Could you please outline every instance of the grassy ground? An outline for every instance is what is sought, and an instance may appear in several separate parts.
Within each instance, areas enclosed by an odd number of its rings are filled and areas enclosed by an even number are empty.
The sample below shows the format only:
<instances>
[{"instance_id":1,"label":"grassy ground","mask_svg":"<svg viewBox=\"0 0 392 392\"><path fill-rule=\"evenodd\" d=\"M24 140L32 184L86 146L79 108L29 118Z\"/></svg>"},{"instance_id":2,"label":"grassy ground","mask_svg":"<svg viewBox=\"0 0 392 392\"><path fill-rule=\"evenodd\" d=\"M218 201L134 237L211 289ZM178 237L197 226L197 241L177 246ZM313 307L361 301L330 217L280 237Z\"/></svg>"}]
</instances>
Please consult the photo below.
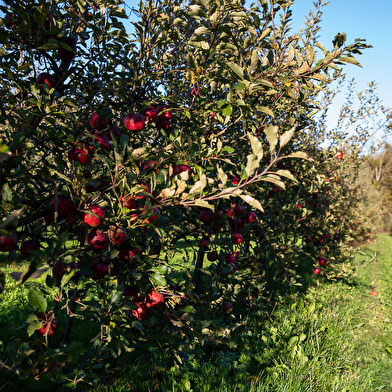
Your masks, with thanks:
<instances>
[{"instance_id":1,"label":"grassy ground","mask_svg":"<svg viewBox=\"0 0 392 392\"><path fill-rule=\"evenodd\" d=\"M200 353L188 361L185 369L167 368L166 377L159 383L142 382L140 373L133 367L121 367L111 380L109 387L98 387L88 390L96 392L145 391L206 391L299 392L316 391L357 392L392 391L392 285L392 236L380 235L377 241L362 248L355 256L352 263L342 266L342 276L330 281L315 276L306 294L293 294L283 298L270 317L261 324L259 319L250 315L245 328L239 328L232 338L238 344L230 348L217 350L207 358ZM0 304L2 312L17 314L26 307L22 291L9 298L5 296ZM6 384L0 390L7 390Z\"/></svg>"}]
</instances>

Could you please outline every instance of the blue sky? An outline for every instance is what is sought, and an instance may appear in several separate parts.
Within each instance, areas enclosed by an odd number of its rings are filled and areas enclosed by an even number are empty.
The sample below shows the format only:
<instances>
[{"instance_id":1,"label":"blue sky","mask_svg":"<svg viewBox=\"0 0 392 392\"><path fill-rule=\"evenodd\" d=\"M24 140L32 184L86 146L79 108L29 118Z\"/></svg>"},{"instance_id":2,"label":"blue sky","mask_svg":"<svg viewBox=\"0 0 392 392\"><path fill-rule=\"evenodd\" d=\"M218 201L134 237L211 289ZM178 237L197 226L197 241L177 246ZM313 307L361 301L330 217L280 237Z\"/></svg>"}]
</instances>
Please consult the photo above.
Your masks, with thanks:
<instances>
[{"instance_id":1,"label":"blue sky","mask_svg":"<svg viewBox=\"0 0 392 392\"><path fill-rule=\"evenodd\" d=\"M351 43L357 38L366 39L366 43L374 47L363 51L362 55L357 57L363 68L352 65L345 66L345 71L348 79L355 78L358 90L362 90L366 88L368 82L373 81L377 83L378 94L385 106L392 106L392 78L391 74L392 54L392 23L391 19L392 11L392 0L332 0L323 9L323 15L321 24L322 30L320 40L328 50L332 47L332 40L337 32L345 32L347 36L347 42ZM305 27L304 20L310 9L314 9L313 0L296 0L292 6L293 14L293 23L292 27L295 31L300 27ZM333 106L329 120L327 125L332 126L344 97L339 97Z\"/></svg>"}]
</instances>

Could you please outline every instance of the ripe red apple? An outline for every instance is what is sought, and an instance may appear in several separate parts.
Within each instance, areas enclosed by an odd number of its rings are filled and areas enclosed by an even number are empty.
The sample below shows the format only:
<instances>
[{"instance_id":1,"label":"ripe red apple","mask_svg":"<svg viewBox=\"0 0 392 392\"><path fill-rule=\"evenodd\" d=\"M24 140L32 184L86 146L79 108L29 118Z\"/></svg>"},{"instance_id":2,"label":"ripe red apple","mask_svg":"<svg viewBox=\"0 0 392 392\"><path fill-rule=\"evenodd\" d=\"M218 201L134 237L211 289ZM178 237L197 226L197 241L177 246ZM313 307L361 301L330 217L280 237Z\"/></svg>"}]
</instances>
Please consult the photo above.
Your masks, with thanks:
<instances>
[{"instance_id":1,"label":"ripe red apple","mask_svg":"<svg viewBox=\"0 0 392 392\"><path fill-rule=\"evenodd\" d=\"M91 117L89 123L90 121L90 126L94 129L95 129L99 131L105 129L109 124L109 120L104 117L99 116L97 112L94 112Z\"/></svg>"},{"instance_id":2,"label":"ripe red apple","mask_svg":"<svg viewBox=\"0 0 392 392\"><path fill-rule=\"evenodd\" d=\"M40 248L40 244L38 241L34 240L27 240L23 241L20 247L20 252L23 258L26 258L31 255L30 251L33 250L39 250Z\"/></svg>"},{"instance_id":3,"label":"ripe red apple","mask_svg":"<svg viewBox=\"0 0 392 392\"><path fill-rule=\"evenodd\" d=\"M140 193L142 192L151 194L151 189L149 185L147 184L139 184L142 189L142 190L135 195L134 198L139 200L144 199L146 199L147 196L143 194Z\"/></svg>"},{"instance_id":4,"label":"ripe red apple","mask_svg":"<svg viewBox=\"0 0 392 392\"><path fill-rule=\"evenodd\" d=\"M215 210L213 215L213 219L217 222L219 222L223 215L221 211L217 210Z\"/></svg>"},{"instance_id":5,"label":"ripe red apple","mask_svg":"<svg viewBox=\"0 0 392 392\"><path fill-rule=\"evenodd\" d=\"M18 238L15 232L11 231L12 232L3 232L0 236L0 252L7 252L12 250L16 247L18 240Z\"/></svg>"},{"instance_id":6,"label":"ripe red apple","mask_svg":"<svg viewBox=\"0 0 392 392\"><path fill-rule=\"evenodd\" d=\"M257 215L253 212L249 212L248 217L247 215L248 222L252 224L253 223L257 222Z\"/></svg>"},{"instance_id":7,"label":"ripe red apple","mask_svg":"<svg viewBox=\"0 0 392 392\"><path fill-rule=\"evenodd\" d=\"M370 295L375 296L378 294L377 291L371 291Z\"/></svg>"},{"instance_id":8,"label":"ripe red apple","mask_svg":"<svg viewBox=\"0 0 392 392\"><path fill-rule=\"evenodd\" d=\"M152 222L160 217L160 213L158 208L153 208L152 213L148 218L144 219L144 222L148 224L152 223Z\"/></svg>"},{"instance_id":9,"label":"ripe red apple","mask_svg":"<svg viewBox=\"0 0 392 392\"><path fill-rule=\"evenodd\" d=\"M140 299L139 298L137 290L134 287L128 286L123 290L123 296L126 297L132 297L131 301L134 302L139 302Z\"/></svg>"},{"instance_id":10,"label":"ripe red apple","mask_svg":"<svg viewBox=\"0 0 392 392\"><path fill-rule=\"evenodd\" d=\"M216 251L212 251L207 253L207 257L208 261L212 262L217 260L218 259L218 255Z\"/></svg>"},{"instance_id":11,"label":"ripe red apple","mask_svg":"<svg viewBox=\"0 0 392 392\"><path fill-rule=\"evenodd\" d=\"M147 295L145 300L146 306L150 309L159 309L163 306L164 302L164 296L160 293L156 291L153 291L148 294Z\"/></svg>"},{"instance_id":12,"label":"ripe red apple","mask_svg":"<svg viewBox=\"0 0 392 392\"><path fill-rule=\"evenodd\" d=\"M191 169L189 165L183 164L177 164L179 165L174 165L172 166L173 170L173 175L177 175L183 172L188 171L190 175L191 171Z\"/></svg>"},{"instance_id":13,"label":"ripe red apple","mask_svg":"<svg viewBox=\"0 0 392 392\"><path fill-rule=\"evenodd\" d=\"M245 214L245 209L242 205L238 204L235 204L232 208L235 215L237 216L241 216Z\"/></svg>"},{"instance_id":14,"label":"ripe red apple","mask_svg":"<svg viewBox=\"0 0 392 392\"><path fill-rule=\"evenodd\" d=\"M224 313L228 313L233 311L233 306L230 302L226 301L222 304L222 310Z\"/></svg>"},{"instance_id":15,"label":"ripe red apple","mask_svg":"<svg viewBox=\"0 0 392 392\"><path fill-rule=\"evenodd\" d=\"M241 243L243 238L241 234L237 233L233 233L232 236L232 243L235 245L237 245Z\"/></svg>"},{"instance_id":16,"label":"ripe red apple","mask_svg":"<svg viewBox=\"0 0 392 392\"><path fill-rule=\"evenodd\" d=\"M45 312L39 312L37 315L38 320L42 321L42 326L38 329L34 331L37 336L41 336L41 337L47 334L47 336L51 336L55 333L58 328L59 323L58 322L57 318L56 318Z\"/></svg>"},{"instance_id":17,"label":"ripe red apple","mask_svg":"<svg viewBox=\"0 0 392 392\"><path fill-rule=\"evenodd\" d=\"M211 218L211 215L209 211L204 210L200 212L199 217L199 218L202 222L206 224L210 222Z\"/></svg>"},{"instance_id":18,"label":"ripe red apple","mask_svg":"<svg viewBox=\"0 0 392 392\"><path fill-rule=\"evenodd\" d=\"M54 277L57 281L61 281L61 280L64 275L64 266L62 262L61 261L57 261L53 266L52 271Z\"/></svg>"},{"instance_id":19,"label":"ripe red apple","mask_svg":"<svg viewBox=\"0 0 392 392\"><path fill-rule=\"evenodd\" d=\"M144 127L145 119L143 115L137 113L133 113L131 112L126 115L124 119L124 125L126 129L135 133L137 133L141 131Z\"/></svg>"},{"instance_id":20,"label":"ripe red apple","mask_svg":"<svg viewBox=\"0 0 392 392\"><path fill-rule=\"evenodd\" d=\"M132 310L132 313L136 318L140 320L144 320L149 318L151 314L151 310L145 305L147 304L141 303L140 302L135 304L137 305L137 310Z\"/></svg>"},{"instance_id":21,"label":"ripe red apple","mask_svg":"<svg viewBox=\"0 0 392 392\"><path fill-rule=\"evenodd\" d=\"M114 137L119 139L121 136L122 135L120 130L119 127L112 125L105 133L106 137L110 140L113 134Z\"/></svg>"},{"instance_id":22,"label":"ripe red apple","mask_svg":"<svg viewBox=\"0 0 392 392\"><path fill-rule=\"evenodd\" d=\"M83 148L80 148L74 147L69 151L68 156L68 158L70 162L76 162L76 161L80 162L81 165L85 165L87 164L89 160L88 151Z\"/></svg>"},{"instance_id":23,"label":"ripe red apple","mask_svg":"<svg viewBox=\"0 0 392 392\"><path fill-rule=\"evenodd\" d=\"M56 85L56 80L54 76L48 73L44 72L38 75L36 80L39 87L43 87L44 83L45 84L51 89Z\"/></svg>"},{"instance_id":24,"label":"ripe red apple","mask_svg":"<svg viewBox=\"0 0 392 392\"><path fill-rule=\"evenodd\" d=\"M319 265L322 266L326 266L327 260L326 258L320 256L319 259Z\"/></svg>"},{"instance_id":25,"label":"ripe red apple","mask_svg":"<svg viewBox=\"0 0 392 392\"><path fill-rule=\"evenodd\" d=\"M234 255L232 254L226 254L225 257L226 262L229 263L235 263L235 259L236 260Z\"/></svg>"},{"instance_id":26,"label":"ripe red apple","mask_svg":"<svg viewBox=\"0 0 392 392\"><path fill-rule=\"evenodd\" d=\"M66 218L71 215L74 209L74 205L70 198L64 197L58 197L57 212L59 217L62 218ZM50 209L53 214L55 211L55 199L53 198L50 204Z\"/></svg>"},{"instance_id":27,"label":"ripe red apple","mask_svg":"<svg viewBox=\"0 0 392 392\"><path fill-rule=\"evenodd\" d=\"M109 151L111 148L110 142L107 136L103 133L98 133L93 136L93 138L89 140L92 141L97 145L95 147L99 149L100 148L102 147L104 150ZM94 149L94 146L92 146L88 147L92 150Z\"/></svg>"},{"instance_id":28,"label":"ripe red apple","mask_svg":"<svg viewBox=\"0 0 392 392\"><path fill-rule=\"evenodd\" d=\"M131 210L133 210L137 208L138 204L137 200L134 197L130 196L122 196L120 199L120 200L122 207L125 207Z\"/></svg>"},{"instance_id":29,"label":"ripe red apple","mask_svg":"<svg viewBox=\"0 0 392 392\"><path fill-rule=\"evenodd\" d=\"M90 248L95 251L98 252L105 250L108 247L109 243L109 238L102 232L98 229L97 228L93 228L86 236L86 241Z\"/></svg>"},{"instance_id":30,"label":"ripe red apple","mask_svg":"<svg viewBox=\"0 0 392 392\"><path fill-rule=\"evenodd\" d=\"M127 233L125 229L121 226L115 225L110 225L109 228L109 237L112 242L116 245L120 245L124 243L127 239Z\"/></svg>"},{"instance_id":31,"label":"ripe red apple","mask_svg":"<svg viewBox=\"0 0 392 392\"><path fill-rule=\"evenodd\" d=\"M343 153L344 152L340 151L336 154L336 158L338 159L342 159L343 157Z\"/></svg>"},{"instance_id":32,"label":"ripe red apple","mask_svg":"<svg viewBox=\"0 0 392 392\"><path fill-rule=\"evenodd\" d=\"M162 130L166 131L167 134L169 134L170 120L167 119L163 117L157 117L155 122L157 130Z\"/></svg>"},{"instance_id":33,"label":"ripe red apple","mask_svg":"<svg viewBox=\"0 0 392 392\"><path fill-rule=\"evenodd\" d=\"M97 215L99 217L93 216L90 212L86 212L84 215L84 220L83 218L84 223L85 223L92 227L96 227L100 226L102 218L106 217L105 216L105 209L98 205L92 205L88 207L88 210Z\"/></svg>"},{"instance_id":34,"label":"ripe red apple","mask_svg":"<svg viewBox=\"0 0 392 392\"><path fill-rule=\"evenodd\" d=\"M170 120L172 116L172 111L166 106L159 106L156 111L156 115L158 120L161 119Z\"/></svg>"},{"instance_id":35,"label":"ripe red apple","mask_svg":"<svg viewBox=\"0 0 392 392\"><path fill-rule=\"evenodd\" d=\"M91 268L96 278L96 279L101 280L110 273L108 267L103 261L97 260L93 258L91 261Z\"/></svg>"},{"instance_id":36,"label":"ripe red apple","mask_svg":"<svg viewBox=\"0 0 392 392\"><path fill-rule=\"evenodd\" d=\"M230 175L229 178L233 185L238 185L238 184L240 181L240 177L237 175Z\"/></svg>"},{"instance_id":37,"label":"ripe red apple","mask_svg":"<svg viewBox=\"0 0 392 392\"><path fill-rule=\"evenodd\" d=\"M143 166L143 170L145 171L149 171L154 169L158 167L158 162L154 160L148 160ZM156 174L160 172L159 168L156 172Z\"/></svg>"},{"instance_id":38,"label":"ripe red apple","mask_svg":"<svg viewBox=\"0 0 392 392\"><path fill-rule=\"evenodd\" d=\"M120 261L123 261L128 264L131 264L134 258L134 256L139 255L139 250L137 247L129 246L128 247L122 248L120 249L118 257Z\"/></svg>"},{"instance_id":39,"label":"ripe red apple","mask_svg":"<svg viewBox=\"0 0 392 392\"><path fill-rule=\"evenodd\" d=\"M315 272L313 273L317 275L321 273L321 269L317 267L315 268L314 268L313 272Z\"/></svg>"},{"instance_id":40,"label":"ripe red apple","mask_svg":"<svg viewBox=\"0 0 392 392\"><path fill-rule=\"evenodd\" d=\"M149 108L144 109L141 111L141 115L142 115L146 118L148 118L148 120L150 123L155 121L156 115L156 109L152 106L147 107Z\"/></svg>"}]
</instances>

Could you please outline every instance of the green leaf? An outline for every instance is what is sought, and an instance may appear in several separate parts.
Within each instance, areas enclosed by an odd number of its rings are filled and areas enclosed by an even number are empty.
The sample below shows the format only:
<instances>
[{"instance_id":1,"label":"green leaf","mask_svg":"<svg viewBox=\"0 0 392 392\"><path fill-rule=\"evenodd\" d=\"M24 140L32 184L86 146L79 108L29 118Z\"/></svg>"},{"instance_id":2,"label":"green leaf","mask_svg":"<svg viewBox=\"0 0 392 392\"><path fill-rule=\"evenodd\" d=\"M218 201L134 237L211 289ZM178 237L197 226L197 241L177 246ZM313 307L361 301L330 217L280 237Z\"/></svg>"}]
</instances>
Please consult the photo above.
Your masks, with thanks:
<instances>
[{"instance_id":1,"label":"green leaf","mask_svg":"<svg viewBox=\"0 0 392 392\"><path fill-rule=\"evenodd\" d=\"M231 116L233 109L232 105L230 104L229 104L222 110L222 114L225 116Z\"/></svg>"},{"instance_id":2,"label":"green leaf","mask_svg":"<svg viewBox=\"0 0 392 392\"><path fill-rule=\"evenodd\" d=\"M247 194L239 194L239 198L240 196L246 203L259 210L262 212L264 212L264 210L261 203L258 200L251 196Z\"/></svg>"},{"instance_id":3,"label":"green leaf","mask_svg":"<svg viewBox=\"0 0 392 392\"><path fill-rule=\"evenodd\" d=\"M191 305L187 305L180 310L186 313L196 313L196 309L192 306Z\"/></svg>"},{"instance_id":4,"label":"green leaf","mask_svg":"<svg viewBox=\"0 0 392 392\"><path fill-rule=\"evenodd\" d=\"M271 152L274 151L278 141L278 127L276 126L270 125L265 128L265 132L270 145L270 148Z\"/></svg>"},{"instance_id":5,"label":"green leaf","mask_svg":"<svg viewBox=\"0 0 392 392\"><path fill-rule=\"evenodd\" d=\"M257 106L257 110L270 116L273 118L275 117L273 112L270 108L263 106Z\"/></svg>"},{"instance_id":6,"label":"green leaf","mask_svg":"<svg viewBox=\"0 0 392 392\"><path fill-rule=\"evenodd\" d=\"M167 283L165 277L159 274L155 274L157 273L149 275L149 277L150 281L156 286L166 286Z\"/></svg>"},{"instance_id":7,"label":"green leaf","mask_svg":"<svg viewBox=\"0 0 392 392\"><path fill-rule=\"evenodd\" d=\"M276 173L277 175L285 177L295 182L297 182L297 181L291 172L287 170L278 170Z\"/></svg>"},{"instance_id":8,"label":"green leaf","mask_svg":"<svg viewBox=\"0 0 392 392\"><path fill-rule=\"evenodd\" d=\"M36 287L32 287L29 291L28 294L28 300L31 306L32 306L37 310L41 312L45 312L47 308L47 302L43 293L38 289Z\"/></svg>"},{"instance_id":9,"label":"green leaf","mask_svg":"<svg viewBox=\"0 0 392 392\"><path fill-rule=\"evenodd\" d=\"M223 169L219 166L217 166L218 175L220 180L221 181L223 186L227 183L228 179L228 176L224 173Z\"/></svg>"},{"instance_id":10,"label":"green leaf","mask_svg":"<svg viewBox=\"0 0 392 392\"><path fill-rule=\"evenodd\" d=\"M300 158L305 159L311 161L313 161L313 159L308 156L305 152L297 151L285 156L281 157L284 158Z\"/></svg>"},{"instance_id":11,"label":"green leaf","mask_svg":"<svg viewBox=\"0 0 392 392\"><path fill-rule=\"evenodd\" d=\"M227 65L241 78L243 78L243 71L241 67L237 64L232 62L229 62Z\"/></svg>"},{"instance_id":12,"label":"green leaf","mask_svg":"<svg viewBox=\"0 0 392 392\"><path fill-rule=\"evenodd\" d=\"M198 206L211 209L212 211L213 209L213 207L207 202L203 200L199 199L198 199L194 201L194 205L197 206Z\"/></svg>"},{"instance_id":13,"label":"green leaf","mask_svg":"<svg viewBox=\"0 0 392 392\"><path fill-rule=\"evenodd\" d=\"M190 5L189 8L188 15L196 19L200 19L200 17L206 16L204 11L203 10L201 6L197 5Z\"/></svg>"},{"instance_id":14,"label":"green leaf","mask_svg":"<svg viewBox=\"0 0 392 392\"><path fill-rule=\"evenodd\" d=\"M349 63L356 65L360 67L362 67L360 63L354 58L356 57L351 57L347 56L345 57L341 57L340 56L339 61Z\"/></svg>"},{"instance_id":15,"label":"green leaf","mask_svg":"<svg viewBox=\"0 0 392 392\"><path fill-rule=\"evenodd\" d=\"M3 186L2 193L2 200L4 201L11 202L12 200L12 191L7 183Z\"/></svg>"},{"instance_id":16,"label":"green leaf","mask_svg":"<svg viewBox=\"0 0 392 392\"><path fill-rule=\"evenodd\" d=\"M263 146L262 144L257 137L249 133L248 135L253 153L257 158L257 159L261 160L263 156Z\"/></svg>"},{"instance_id":17,"label":"green leaf","mask_svg":"<svg viewBox=\"0 0 392 392\"><path fill-rule=\"evenodd\" d=\"M286 131L281 137L280 140L280 147L282 147L286 145L291 139L295 131L296 127L297 126L293 126L290 130Z\"/></svg>"}]
</instances>

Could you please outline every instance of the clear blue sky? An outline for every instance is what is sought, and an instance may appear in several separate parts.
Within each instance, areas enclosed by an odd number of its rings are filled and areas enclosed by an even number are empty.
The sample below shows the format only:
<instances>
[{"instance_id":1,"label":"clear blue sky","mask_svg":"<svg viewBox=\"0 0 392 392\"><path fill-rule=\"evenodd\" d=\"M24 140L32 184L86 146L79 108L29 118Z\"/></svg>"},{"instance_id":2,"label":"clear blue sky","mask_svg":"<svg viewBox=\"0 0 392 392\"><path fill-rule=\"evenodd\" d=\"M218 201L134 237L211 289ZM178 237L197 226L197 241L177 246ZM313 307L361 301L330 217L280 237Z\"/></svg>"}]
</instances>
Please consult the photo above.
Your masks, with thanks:
<instances>
[{"instance_id":1,"label":"clear blue sky","mask_svg":"<svg viewBox=\"0 0 392 392\"><path fill-rule=\"evenodd\" d=\"M392 106L392 78L391 74L392 66L392 0L330 0L330 3L323 7L323 15L321 24L322 30L320 40L327 49L331 49L334 36L339 32L345 32L347 36L347 42L351 43L357 38L366 39L366 43L374 47L363 51L362 55L357 57L363 68L348 64L344 69L348 79L355 78L358 90L364 90L368 82L373 81L377 83L378 94L385 106ZM292 7L293 13L293 31L305 26L304 21L310 10L314 10L313 0L295 0ZM330 127L334 125L334 114L336 116L343 98L336 101L328 122Z\"/></svg>"}]
</instances>

